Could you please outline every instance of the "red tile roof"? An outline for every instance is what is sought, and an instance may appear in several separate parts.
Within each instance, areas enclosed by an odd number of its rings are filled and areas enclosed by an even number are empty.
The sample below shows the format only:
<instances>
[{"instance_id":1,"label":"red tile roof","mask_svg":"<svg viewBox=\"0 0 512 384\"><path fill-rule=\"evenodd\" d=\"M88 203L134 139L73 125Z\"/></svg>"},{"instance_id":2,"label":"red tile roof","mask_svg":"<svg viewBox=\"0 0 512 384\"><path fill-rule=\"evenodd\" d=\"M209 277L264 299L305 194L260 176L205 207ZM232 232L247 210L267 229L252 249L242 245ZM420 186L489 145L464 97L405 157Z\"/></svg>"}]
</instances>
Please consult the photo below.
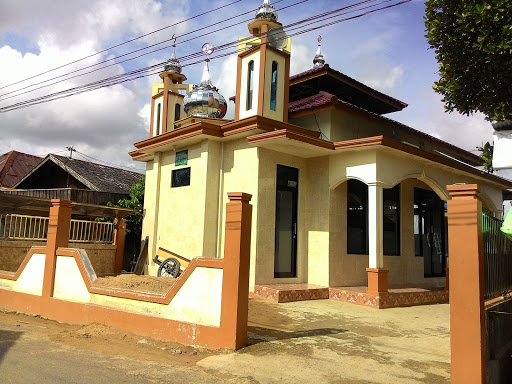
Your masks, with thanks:
<instances>
[{"instance_id":1,"label":"red tile roof","mask_svg":"<svg viewBox=\"0 0 512 384\"><path fill-rule=\"evenodd\" d=\"M11 188L16 184L40 162L43 158L15 151L11 151L0 156L0 187L6 187Z\"/></svg>"},{"instance_id":2,"label":"red tile roof","mask_svg":"<svg viewBox=\"0 0 512 384\"><path fill-rule=\"evenodd\" d=\"M337 104L339 100L336 96L324 91L320 91L320 92L312 96L306 97L289 103L289 112L295 112L312 108L326 105L331 104Z\"/></svg>"}]
</instances>

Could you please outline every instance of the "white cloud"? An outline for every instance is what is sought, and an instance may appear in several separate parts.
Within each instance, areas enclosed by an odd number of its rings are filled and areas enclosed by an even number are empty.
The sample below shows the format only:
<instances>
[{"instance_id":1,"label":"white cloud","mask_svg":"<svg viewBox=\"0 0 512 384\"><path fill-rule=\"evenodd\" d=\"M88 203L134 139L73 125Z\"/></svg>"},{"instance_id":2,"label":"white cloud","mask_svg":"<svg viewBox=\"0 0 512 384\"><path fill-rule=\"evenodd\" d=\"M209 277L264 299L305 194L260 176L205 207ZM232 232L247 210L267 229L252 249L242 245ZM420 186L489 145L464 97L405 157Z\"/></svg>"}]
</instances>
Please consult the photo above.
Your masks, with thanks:
<instances>
[{"instance_id":1,"label":"white cloud","mask_svg":"<svg viewBox=\"0 0 512 384\"><path fill-rule=\"evenodd\" d=\"M371 87L384 92L387 91L391 91L396 87L397 82L401 80L404 72L402 65L388 67L384 65L375 66L371 72L365 74L361 80L365 84Z\"/></svg>"}]
</instances>

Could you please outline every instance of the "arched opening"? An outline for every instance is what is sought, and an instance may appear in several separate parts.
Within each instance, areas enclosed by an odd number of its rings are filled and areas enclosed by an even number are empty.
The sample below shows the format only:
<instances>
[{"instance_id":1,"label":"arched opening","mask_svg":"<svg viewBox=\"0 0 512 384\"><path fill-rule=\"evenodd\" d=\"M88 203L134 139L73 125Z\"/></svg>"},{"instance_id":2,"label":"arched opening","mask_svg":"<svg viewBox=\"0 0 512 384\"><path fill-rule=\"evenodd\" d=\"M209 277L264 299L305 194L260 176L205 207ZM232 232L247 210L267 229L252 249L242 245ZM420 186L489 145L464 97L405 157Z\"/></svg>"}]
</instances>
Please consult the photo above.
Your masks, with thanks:
<instances>
[{"instance_id":1,"label":"arched opening","mask_svg":"<svg viewBox=\"0 0 512 384\"><path fill-rule=\"evenodd\" d=\"M176 121L180 119L181 107L179 103L176 103L175 106L174 117L174 121Z\"/></svg>"}]
</instances>

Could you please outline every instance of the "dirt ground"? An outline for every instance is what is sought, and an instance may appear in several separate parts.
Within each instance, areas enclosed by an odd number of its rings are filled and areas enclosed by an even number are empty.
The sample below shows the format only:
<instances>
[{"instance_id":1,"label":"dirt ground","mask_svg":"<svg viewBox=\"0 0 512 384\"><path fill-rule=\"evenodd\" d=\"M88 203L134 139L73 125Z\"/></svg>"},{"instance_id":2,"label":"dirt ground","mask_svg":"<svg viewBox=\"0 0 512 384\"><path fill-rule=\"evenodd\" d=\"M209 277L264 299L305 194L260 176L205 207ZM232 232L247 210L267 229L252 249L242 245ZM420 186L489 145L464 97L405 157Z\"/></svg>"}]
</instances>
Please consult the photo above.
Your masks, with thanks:
<instances>
[{"instance_id":1,"label":"dirt ground","mask_svg":"<svg viewBox=\"0 0 512 384\"><path fill-rule=\"evenodd\" d=\"M275 304L253 299L249 302L249 344L238 351L212 351L149 339L96 324L85 326L62 324L37 317L0 312L0 369L4 383L85 383L98 382L121 383L327 383L361 384L378 383L387 384L450 383L449 304L379 310L328 300ZM82 365L77 377L76 364ZM61 376L55 376L56 368Z\"/></svg>"}]
</instances>

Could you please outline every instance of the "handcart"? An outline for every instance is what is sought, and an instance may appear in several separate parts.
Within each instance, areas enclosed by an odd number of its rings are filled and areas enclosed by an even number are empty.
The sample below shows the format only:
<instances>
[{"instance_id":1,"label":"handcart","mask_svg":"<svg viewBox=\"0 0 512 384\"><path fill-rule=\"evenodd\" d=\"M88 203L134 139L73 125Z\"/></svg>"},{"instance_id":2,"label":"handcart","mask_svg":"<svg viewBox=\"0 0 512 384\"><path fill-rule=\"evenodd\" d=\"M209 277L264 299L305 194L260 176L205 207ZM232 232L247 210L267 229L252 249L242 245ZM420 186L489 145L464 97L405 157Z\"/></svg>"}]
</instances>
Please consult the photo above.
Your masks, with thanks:
<instances>
[{"instance_id":1,"label":"handcart","mask_svg":"<svg viewBox=\"0 0 512 384\"><path fill-rule=\"evenodd\" d=\"M166 249L159 247L157 252L153 260L159 266L157 274L158 277L171 277L176 278L184 271L191 261L191 260L186 258ZM160 261L160 258L164 259L164 261Z\"/></svg>"}]
</instances>

